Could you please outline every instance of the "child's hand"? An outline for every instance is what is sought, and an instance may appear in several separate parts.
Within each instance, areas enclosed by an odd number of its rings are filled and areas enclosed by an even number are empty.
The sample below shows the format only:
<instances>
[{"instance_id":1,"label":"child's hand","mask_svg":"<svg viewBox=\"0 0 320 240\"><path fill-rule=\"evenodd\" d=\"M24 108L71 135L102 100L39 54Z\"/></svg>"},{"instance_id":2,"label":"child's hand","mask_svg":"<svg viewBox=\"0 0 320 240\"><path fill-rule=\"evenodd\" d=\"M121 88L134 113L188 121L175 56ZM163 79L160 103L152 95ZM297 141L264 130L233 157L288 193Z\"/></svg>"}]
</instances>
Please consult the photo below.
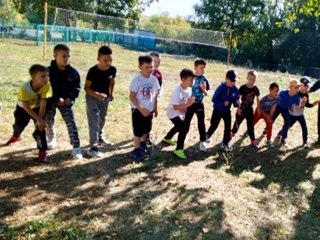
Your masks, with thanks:
<instances>
[{"instance_id":1,"label":"child's hand","mask_svg":"<svg viewBox=\"0 0 320 240\"><path fill-rule=\"evenodd\" d=\"M187 102L187 106L191 106L195 101L195 97L191 96L193 97L188 98Z\"/></svg>"},{"instance_id":2,"label":"child's hand","mask_svg":"<svg viewBox=\"0 0 320 240\"><path fill-rule=\"evenodd\" d=\"M107 96L106 94L102 93L98 93L97 98L99 101L104 101Z\"/></svg>"},{"instance_id":3,"label":"child's hand","mask_svg":"<svg viewBox=\"0 0 320 240\"><path fill-rule=\"evenodd\" d=\"M44 120L42 119L38 119L36 122L36 126L38 127L40 131L43 131L45 129L46 125Z\"/></svg>"},{"instance_id":4,"label":"child's hand","mask_svg":"<svg viewBox=\"0 0 320 240\"><path fill-rule=\"evenodd\" d=\"M72 104L72 102L70 98L66 98L64 101L64 105L71 106Z\"/></svg>"},{"instance_id":5,"label":"child's hand","mask_svg":"<svg viewBox=\"0 0 320 240\"><path fill-rule=\"evenodd\" d=\"M154 113L155 118L159 117L158 116L158 110L155 110Z\"/></svg>"},{"instance_id":6,"label":"child's hand","mask_svg":"<svg viewBox=\"0 0 320 240\"><path fill-rule=\"evenodd\" d=\"M63 106L64 104L64 99L63 98L59 98L58 102L57 103L58 106Z\"/></svg>"},{"instance_id":7,"label":"child's hand","mask_svg":"<svg viewBox=\"0 0 320 240\"><path fill-rule=\"evenodd\" d=\"M109 100L112 101L114 100L114 98L112 94L110 95L109 96Z\"/></svg>"},{"instance_id":8,"label":"child's hand","mask_svg":"<svg viewBox=\"0 0 320 240\"><path fill-rule=\"evenodd\" d=\"M237 114L238 115L242 115L242 110L243 109L239 108L238 107L236 115Z\"/></svg>"},{"instance_id":9,"label":"child's hand","mask_svg":"<svg viewBox=\"0 0 320 240\"><path fill-rule=\"evenodd\" d=\"M206 82L201 82L203 83L199 83L201 84L199 85L202 91L205 92L207 87Z\"/></svg>"},{"instance_id":10,"label":"child's hand","mask_svg":"<svg viewBox=\"0 0 320 240\"><path fill-rule=\"evenodd\" d=\"M229 101L225 101L224 104L226 107L229 106Z\"/></svg>"},{"instance_id":11,"label":"child's hand","mask_svg":"<svg viewBox=\"0 0 320 240\"><path fill-rule=\"evenodd\" d=\"M151 113L147 110L143 108L142 108L140 112L141 112L141 113L144 117L148 117L150 114Z\"/></svg>"}]
</instances>

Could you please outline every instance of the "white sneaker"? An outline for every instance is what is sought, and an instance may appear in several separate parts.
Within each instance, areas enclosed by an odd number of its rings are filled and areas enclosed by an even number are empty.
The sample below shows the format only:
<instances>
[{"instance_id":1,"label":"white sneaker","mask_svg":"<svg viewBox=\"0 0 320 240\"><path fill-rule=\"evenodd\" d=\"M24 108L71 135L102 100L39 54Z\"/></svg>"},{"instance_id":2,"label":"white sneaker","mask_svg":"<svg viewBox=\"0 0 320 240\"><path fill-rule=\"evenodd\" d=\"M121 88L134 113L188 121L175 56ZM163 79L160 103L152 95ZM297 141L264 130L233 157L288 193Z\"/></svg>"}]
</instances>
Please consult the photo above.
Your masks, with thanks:
<instances>
[{"instance_id":1,"label":"white sneaker","mask_svg":"<svg viewBox=\"0 0 320 240\"><path fill-rule=\"evenodd\" d=\"M205 147L205 142L200 142L199 147L199 151L204 152L208 151L207 150L206 145Z\"/></svg>"},{"instance_id":2,"label":"white sneaker","mask_svg":"<svg viewBox=\"0 0 320 240\"><path fill-rule=\"evenodd\" d=\"M207 143L211 143L211 137L208 137L210 136L206 134L206 138L205 142Z\"/></svg>"},{"instance_id":3,"label":"white sneaker","mask_svg":"<svg viewBox=\"0 0 320 240\"><path fill-rule=\"evenodd\" d=\"M72 153L73 157L78 159L81 160L83 159L83 156L81 152L81 148L80 147L78 148L74 148L72 151Z\"/></svg>"},{"instance_id":4,"label":"white sneaker","mask_svg":"<svg viewBox=\"0 0 320 240\"><path fill-rule=\"evenodd\" d=\"M47 146L49 150L53 149L57 147L57 142L55 138L54 138L50 140L48 140L47 145Z\"/></svg>"},{"instance_id":5,"label":"white sneaker","mask_svg":"<svg viewBox=\"0 0 320 240\"><path fill-rule=\"evenodd\" d=\"M231 148L227 145L223 143L222 144L221 146L224 151L229 152L231 151Z\"/></svg>"},{"instance_id":6,"label":"white sneaker","mask_svg":"<svg viewBox=\"0 0 320 240\"><path fill-rule=\"evenodd\" d=\"M94 157L102 157L102 154L97 147L91 147L87 152L88 156L93 158Z\"/></svg>"}]
</instances>

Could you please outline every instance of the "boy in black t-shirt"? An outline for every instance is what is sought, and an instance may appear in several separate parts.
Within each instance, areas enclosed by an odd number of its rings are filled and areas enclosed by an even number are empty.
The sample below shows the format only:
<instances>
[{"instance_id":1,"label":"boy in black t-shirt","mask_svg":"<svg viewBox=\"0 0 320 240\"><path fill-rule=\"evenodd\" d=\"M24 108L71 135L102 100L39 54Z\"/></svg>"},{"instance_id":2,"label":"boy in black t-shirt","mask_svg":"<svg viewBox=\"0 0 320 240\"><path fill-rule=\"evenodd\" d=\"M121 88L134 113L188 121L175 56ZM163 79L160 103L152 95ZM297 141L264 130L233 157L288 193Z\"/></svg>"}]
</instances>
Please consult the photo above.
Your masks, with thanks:
<instances>
[{"instance_id":1,"label":"boy in black t-shirt","mask_svg":"<svg viewBox=\"0 0 320 240\"><path fill-rule=\"evenodd\" d=\"M251 140L251 146L255 148L257 148L257 143L255 138L254 129L254 121L253 106L254 100L256 97L257 105L259 105L259 96L260 94L258 87L254 85L257 77L257 72L252 70L248 72L247 79L247 83L241 86L239 90L239 93L241 97L241 103L240 107L237 111L236 115L236 119L233 127L230 134L231 138L234 137L238 130L240 125L245 118L247 121L247 127L249 136ZM259 106L258 107L257 109L259 109Z\"/></svg>"},{"instance_id":2,"label":"boy in black t-shirt","mask_svg":"<svg viewBox=\"0 0 320 240\"><path fill-rule=\"evenodd\" d=\"M106 46L102 46L98 51L98 57L97 59L99 63L91 68L87 74L85 86L86 96L87 113L89 129L90 141L90 148L87 154L91 157L101 157L102 155L99 149L99 145L111 143L104 139L103 134L103 130L107 113L108 107L109 102L113 100L113 91L115 82L116 72L117 71L115 67L111 66L112 62L112 50Z\"/></svg>"}]
</instances>

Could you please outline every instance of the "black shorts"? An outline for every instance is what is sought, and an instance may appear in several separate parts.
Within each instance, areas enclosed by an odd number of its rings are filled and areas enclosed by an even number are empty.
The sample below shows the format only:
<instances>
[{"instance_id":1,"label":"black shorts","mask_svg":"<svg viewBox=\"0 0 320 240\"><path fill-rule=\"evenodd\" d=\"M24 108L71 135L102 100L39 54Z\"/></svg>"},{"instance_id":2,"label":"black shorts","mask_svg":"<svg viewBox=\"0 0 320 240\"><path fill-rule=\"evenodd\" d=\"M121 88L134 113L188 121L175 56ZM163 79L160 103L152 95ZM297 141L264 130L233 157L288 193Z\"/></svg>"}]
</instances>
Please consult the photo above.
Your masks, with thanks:
<instances>
[{"instance_id":1,"label":"black shorts","mask_svg":"<svg viewBox=\"0 0 320 240\"><path fill-rule=\"evenodd\" d=\"M134 136L137 137L141 137L145 134L147 134L151 132L152 127L152 123L153 115L147 116L149 117L144 117L138 109L132 109L132 120Z\"/></svg>"}]
</instances>

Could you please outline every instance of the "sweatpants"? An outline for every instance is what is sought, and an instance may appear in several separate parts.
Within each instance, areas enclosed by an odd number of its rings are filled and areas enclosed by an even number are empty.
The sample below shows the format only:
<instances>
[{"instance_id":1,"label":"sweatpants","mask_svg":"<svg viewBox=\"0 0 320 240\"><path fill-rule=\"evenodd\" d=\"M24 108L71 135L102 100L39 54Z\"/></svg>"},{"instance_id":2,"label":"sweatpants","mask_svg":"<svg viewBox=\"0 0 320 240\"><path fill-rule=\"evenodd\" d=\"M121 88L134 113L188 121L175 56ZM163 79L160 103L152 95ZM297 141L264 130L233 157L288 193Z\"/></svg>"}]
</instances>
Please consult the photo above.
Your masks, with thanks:
<instances>
[{"instance_id":1,"label":"sweatpants","mask_svg":"<svg viewBox=\"0 0 320 240\"><path fill-rule=\"evenodd\" d=\"M165 137L165 139L172 139L173 136L177 133L179 133L177 143L176 150L183 150L184 148L184 143L186 138L187 132L187 126L185 120L184 120L179 117L175 117L175 118L170 119L174 125L174 127L169 131Z\"/></svg>"},{"instance_id":2,"label":"sweatpants","mask_svg":"<svg viewBox=\"0 0 320 240\"><path fill-rule=\"evenodd\" d=\"M57 104L53 103L49 103L48 105L47 103L46 118L46 129L48 141L49 141L55 138L55 130L54 125L55 121L56 109L57 109L61 112L62 117L66 124L71 144L74 148L79 148L80 146L80 141L77 127L72 109L72 106L57 106Z\"/></svg>"},{"instance_id":3,"label":"sweatpants","mask_svg":"<svg viewBox=\"0 0 320 240\"><path fill-rule=\"evenodd\" d=\"M243 110L241 115L237 114L236 115L236 119L234 123L233 127L231 131L232 132L236 134L238 131L240 126L244 119L246 119L247 123L247 127L249 138L250 136L251 141L254 141L255 139L254 126L254 117L253 110L251 107L250 109L244 110Z\"/></svg>"},{"instance_id":4,"label":"sweatpants","mask_svg":"<svg viewBox=\"0 0 320 240\"><path fill-rule=\"evenodd\" d=\"M203 142L206 140L205 118L205 116L204 105L205 104L196 102L194 104L187 108L185 119L187 127L187 132L189 132L190 126L191 121L194 114L198 115L197 116L198 122L198 129L200 137L200 141Z\"/></svg>"},{"instance_id":5,"label":"sweatpants","mask_svg":"<svg viewBox=\"0 0 320 240\"><path fill-rule=\"evenodd\" d=\"M90 146L97 146L99 142L100 141L98 140L103 138L103 131L107 114L109 102L109 98L105 98L104 101L101 101L96 98L86 94L86 109L88 121L89 135L90 141Z\"/></svg>"},{"instance_id":6,"label":"sweatpants","mask_svg":"<svg viewBox=\"0 0 320 240\"><path fill-rule=\"evenodd\" d=\"M17 105L16 109L14 113L15 122L13 126L13 136L15 137L19 137L23 131L30 121L32 119L36 124L36 120L31 117L23 108ZM47 149L46 132L45 130L41 131L35 124L35 129L33 133L33 137L36 141L37 145L37 148L41 151L46 151ZM39 114L39 108L35 108L32 110L38 114Z\"/></svg>"},{"instance_id":7,"label":"sweatpants","mask_svg":"<svg viewBox=\"0 0 320 240\"><path fill-rule=\"evenodd\" d=\"M266 125L267 140L270 141L271 139L272 134L272 130L273 124L269 122L268 122L267 118L266 118L260 113L259 115L257 109L254 114L254 120L253 125L257 125L255 124L261 119L263 119L265 121Z\"/></svg>"},{"instance_id":8,"label":"sweatpants","mask_svg":"<svg viewBox=\"0 0 320 240\"><path fill-rule=\"evenodd\" d=\"M211 137L212 135L216 130L221 120L222 118L224 122L224 133L223 142L226 146L230 142L230 138L231 122L231 112L229 111L225 112L221 112L216 110L214 110L212 114L211 120L210 123L211 124L209 128L207 133L208 137Z\"/></svg>"}]
</instances>

